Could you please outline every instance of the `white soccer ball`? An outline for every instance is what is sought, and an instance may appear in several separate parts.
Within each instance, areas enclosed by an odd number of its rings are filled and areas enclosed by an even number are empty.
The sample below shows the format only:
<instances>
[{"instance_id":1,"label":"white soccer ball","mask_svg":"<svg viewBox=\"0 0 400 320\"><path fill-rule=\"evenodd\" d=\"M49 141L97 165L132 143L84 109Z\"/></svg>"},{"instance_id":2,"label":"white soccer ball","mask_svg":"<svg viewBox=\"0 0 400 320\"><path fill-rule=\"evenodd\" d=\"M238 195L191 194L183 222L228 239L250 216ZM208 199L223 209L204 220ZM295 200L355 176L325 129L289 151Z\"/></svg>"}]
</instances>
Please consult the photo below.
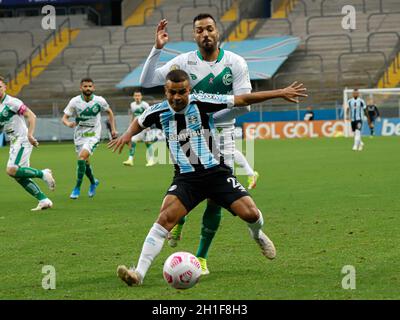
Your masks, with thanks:
<instances>
[{"instance_id":1,"label":"white soccer ball","mask_svg":"<svg viewBox=\"0 0 400 320\"><path fill-rule=\"evenodd\" d=\"M199 261L193 254L186 252L176 252L168 257L164 264L163 271L163 276L167 283L174 288L179 289L187 289L193 287L198 281L201 275L201 266Z\"/></svg>"}]
</instances>

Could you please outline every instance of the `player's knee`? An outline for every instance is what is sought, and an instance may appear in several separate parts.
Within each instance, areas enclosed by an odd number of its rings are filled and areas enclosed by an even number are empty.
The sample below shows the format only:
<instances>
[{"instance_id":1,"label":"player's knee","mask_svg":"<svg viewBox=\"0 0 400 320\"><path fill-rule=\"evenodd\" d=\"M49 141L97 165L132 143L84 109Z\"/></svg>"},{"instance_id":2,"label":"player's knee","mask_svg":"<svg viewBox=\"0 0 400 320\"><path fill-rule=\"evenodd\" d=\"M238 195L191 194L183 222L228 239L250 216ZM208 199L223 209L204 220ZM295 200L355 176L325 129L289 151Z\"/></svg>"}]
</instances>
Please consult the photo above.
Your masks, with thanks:
<instances>
[{"instance_id":1,"label":"player's knee","mask_svg":"<svg viewBox=\"0 0 400 320\"><path fill-rule=\"evenodd\" d=\"M157 220L157 223L164 227L166 230L170 231L175 225L179 219L173 214L167 210L162 210L164 211L161 211Z\"/></svg>"},{"instance_id":2,"label":"player's knee","mask_svg":"<svg viewBox=\"0 0 400 320\"><path fill-rule=\"evenodd\" d=\"M6 173L11 177L15 177L16 173L18 168L14 166L10 167L7 167L6 169Z\"/></svg>"}]
</instances>

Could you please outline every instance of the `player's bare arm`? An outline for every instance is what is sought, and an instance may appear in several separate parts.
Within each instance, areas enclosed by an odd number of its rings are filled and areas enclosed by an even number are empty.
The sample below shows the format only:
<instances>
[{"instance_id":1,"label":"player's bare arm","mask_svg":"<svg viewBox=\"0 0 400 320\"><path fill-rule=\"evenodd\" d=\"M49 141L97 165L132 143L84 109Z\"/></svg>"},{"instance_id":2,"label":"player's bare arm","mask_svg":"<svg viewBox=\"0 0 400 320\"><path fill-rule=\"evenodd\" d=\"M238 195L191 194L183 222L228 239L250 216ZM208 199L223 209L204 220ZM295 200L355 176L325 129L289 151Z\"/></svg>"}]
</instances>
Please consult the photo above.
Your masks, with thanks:
<instances>
[{"instance_id":1,"label":"player's bare arm","mask_svg":"<svg viewBox=\"0 0 400 320\"><path fill-rule=\"evenodd\" d=\"M117 137L118 133L116 130L115 119L113 112L111 109L112 108L110 108L106 110L106 111L108 115L108 119L111 127L111 134L113 139L115 139Z\"/></svg>"},{"instance_id":2,"label":"player's bare arm","mask_svg":"<svg viewBox=\"0 0 400 320\"><path fill-rule=\"evenodd\" d=\"M27 136L30 143L32 145L36 148L39 144L35 137L33 135L35 130L36 124L36 116L28 107L23 114L26 119L27 119L28 123L28 134Z\"/></svg>"},{"instance_id":3,"label":"player's bare arm","mask_svg":"<svg viewBox=\"0 0 400 320\"><path fill-rule=\"evenodd\" d=\"M307 90L302 83L293 82L290 86L285 88L276 90L264 91L257 92L234 96L234 102L235 106L246 106L252 104L259 103L271 99L278 98L282 98L289 102L298 103L300 97L307 97Z\"/></svg>"},{"instance_id":4,"label":"player's bare arm","mask_svg":"<svg viewBox=\"0 0 400 320\"><path fill-rule=\"evenodd\" d=\"M64 113L62 120L63 124L68 127L71 128L73 128L77 126L76 122L69 121L70 116L69 116L65 114Z\"/></svg>"},{"instance_id":5,"label":"player's bare arm","mask_svg":"<svg viewBox=\"0 0 400 320\"><path fill-rule=\"evenodd\" d=\"M136 117L135 119L130 125L125 133L117 139L115 139L109 142L107 146L110 149L114 152L118 150L119 155L121 153L126 143L128 145L131 140L132 136L133 136L141 132L143 129L139 124L138 120Z\"/></svg>"},{"instance_id":6,"label":"player's bare arm","mask_svg":"<svg viewBox=\"0 0 400 320\"><path fill-rule=\"evenodd\" d=\"M161 49L168 43L169 39L168 32L167 34L166 29L168 22L166 19L162 19L157 26L156 30L155 41L155 48L157 49Z\"/></svg>"}]
</instances>

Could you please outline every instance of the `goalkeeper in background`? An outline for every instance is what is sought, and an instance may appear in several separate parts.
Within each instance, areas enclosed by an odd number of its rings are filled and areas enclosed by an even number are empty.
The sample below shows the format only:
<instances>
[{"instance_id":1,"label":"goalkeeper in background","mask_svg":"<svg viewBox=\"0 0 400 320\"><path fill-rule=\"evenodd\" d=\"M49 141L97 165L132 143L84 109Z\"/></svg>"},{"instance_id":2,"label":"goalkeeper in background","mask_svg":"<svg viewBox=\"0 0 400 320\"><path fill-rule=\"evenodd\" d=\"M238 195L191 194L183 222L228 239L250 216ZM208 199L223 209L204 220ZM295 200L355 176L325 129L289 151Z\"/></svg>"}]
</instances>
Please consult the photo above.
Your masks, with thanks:
<instances>
[{"instance_id":1,"label":"goalkeeper in background","mask_svg":"<svg viewBox=\"0 0 400 320\"><path fill-rule=\"evenodd\" d=\"M367 107L366 108L366 113L365 111L368 121L368 123L370 130L371 137L374 136L374 126L375 120L380 119L380 113L376 105L374 104L372 99L368 99Z\"/></svg>"}]
</instances>

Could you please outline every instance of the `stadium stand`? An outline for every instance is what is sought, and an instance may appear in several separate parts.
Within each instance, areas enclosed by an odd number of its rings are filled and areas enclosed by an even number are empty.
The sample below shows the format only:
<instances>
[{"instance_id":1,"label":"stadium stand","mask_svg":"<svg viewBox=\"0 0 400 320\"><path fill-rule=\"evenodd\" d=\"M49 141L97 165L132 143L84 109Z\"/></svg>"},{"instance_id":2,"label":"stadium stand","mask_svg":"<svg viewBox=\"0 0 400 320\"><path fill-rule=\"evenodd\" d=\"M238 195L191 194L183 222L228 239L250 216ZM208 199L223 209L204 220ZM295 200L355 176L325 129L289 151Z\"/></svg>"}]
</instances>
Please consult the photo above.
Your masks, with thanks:
<instances>
[{"instance_id":1,"label":"stadium stand","mask_svg":"<svg viewBox=\"0 0 400 320\"><path fill-rule=\"evenodd\" d=\"M281 86L289 83L295 77L307 84L310 94L304 104L319 105L325 104L329 105L342 99L342 91L344 87L372 87L376 85L393 59L399 51L399 24L398 1L392 0L383 1L365 0L355 1L356 14L356 30L344 30L341 23L344 16L341 11L342 7L349 4L349 2L340 0L332 1L320 0L322 1L303 0L297 2L292 12L285 18L264 20L253 36L257 38L271 35L292 34L301 38L302 42L297 50L274 76L271 82L273 87ZM263 84L267 86L271 84Z\"/></svg>"},{"instance_id":2,"label":"stadium stand","mask_svg":"<svg viewBox=\"0 0 400 320\"><path fill-rule=\"evenodd\" d=\"M161 18L168 18L170 41L191 41L192 16L202 12L209 12L217 17L217 23L225 40L257 39L272 36L292 35L301 38L299 47L269 80L253 82L256 89L268 89L285 85L296 79L306 83L310 94L303 104L329 108L341 102L343 87L393 86L398 84L399 51L400 25L398 0L377 1L373 0L354 0L356 11L356 30L344 30L341 26L342 14L341 9L349 1L301 0L273 1L280 4L272 14L273 19L256 19L237 14L240 5L241 13L246 2L197 0L186 0L182 1L164 0L160 1L135 1L143 5L140 10L136 7L124 15L124 26L94 26L86 16L72 15L60 17L58 24L68 17L71 21L72 29L79 29L79 34L49 65L20 92L20 97L28 102L38 114L60 111L70 97L77 93L79 81L82 77L91 76L96 80L98 93L107 97L117 112L126 112L131 90L121 90L115 87L128 73L142 63L154 42L154 32L156 24ZM15 77L15 66L30 56L37 45L43 42L50 33L39 28L39 17L0 18L0 29L22 32L17 34L8 34L4 31L0 36L8 46L0 49L0 73ZM135 22L129 21L132 14L139 11L142 18ZM161 97L162 92L147 97L150 103ZM266 104L267 108L276 105Z\"/></svg>"}]
</instances>

